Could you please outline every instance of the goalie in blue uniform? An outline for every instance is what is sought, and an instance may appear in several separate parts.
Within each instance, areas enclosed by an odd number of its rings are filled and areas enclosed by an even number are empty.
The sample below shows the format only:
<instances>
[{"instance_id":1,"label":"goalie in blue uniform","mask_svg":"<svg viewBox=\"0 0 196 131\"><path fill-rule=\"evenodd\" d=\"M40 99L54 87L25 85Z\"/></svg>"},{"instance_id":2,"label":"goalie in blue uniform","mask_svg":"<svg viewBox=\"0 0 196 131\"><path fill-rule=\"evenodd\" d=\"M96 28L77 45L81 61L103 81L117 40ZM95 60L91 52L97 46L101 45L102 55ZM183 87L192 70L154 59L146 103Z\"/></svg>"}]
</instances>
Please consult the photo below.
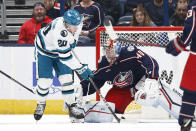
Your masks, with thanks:
<instances>
[{"instance_id":1,"label":"goalie in blue uniform","mask_svg":"<svg viewBox=\"0 0 196 131\"><path fill-rule=\"evenodd\" d=\"M104 54L99 61L97 70L93 73L94 75L93 80L98 88L102 88L106 82L110 82L113 86L107 93L105 98L107 102L114 103L115 105L115 112L118 113L123 114L127 106L134 100L138 104L146 106L152 106L156 107L159 105L176 118L178 118L179 111L180 109L181 97L180 93L171 89L160 83L159 79L159 66L156 60L152 57L147 54L134 46L122 47L118 41L109 40L104 46L103 44L103 50ZM87 122L105 122L105 117L102 116L111 112L110 111L103 113L103 109L108 108L104 104L97 106L98 102L93 105L88 103L95 103L93 102L88 102L86 106L89 106L89 110L86 111L85 120ZM82 89L83 96L90 95L96 92L93 86L88 79L81 81ZM93 111L90 113L95 107L97 111ZM112 119L107 119L110 123ZM102 113L103 115L97 115ZM111 114L110 117L114 117Z\"/></svg>"}]
</instances>

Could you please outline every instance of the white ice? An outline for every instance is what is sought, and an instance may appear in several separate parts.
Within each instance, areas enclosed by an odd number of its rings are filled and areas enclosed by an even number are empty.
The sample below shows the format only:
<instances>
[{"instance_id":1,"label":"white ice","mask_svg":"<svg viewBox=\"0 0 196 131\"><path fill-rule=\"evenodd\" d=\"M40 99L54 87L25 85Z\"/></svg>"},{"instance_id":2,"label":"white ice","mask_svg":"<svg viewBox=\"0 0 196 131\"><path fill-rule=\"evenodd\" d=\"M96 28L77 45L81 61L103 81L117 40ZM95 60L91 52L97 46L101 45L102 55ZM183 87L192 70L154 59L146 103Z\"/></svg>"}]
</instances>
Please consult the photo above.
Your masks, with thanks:
<instances>
[{"instance_id":1,"label":"white ice","mask_svg":"<svg viewBox=\"0 0 196 131\"><path fill-rule=\"evenodd\" d=\"M34 120L33 115L0 115L0 131L88 131L118 131L180 131L180 128L176 120L172 119L170 120L152 120L146 119L148 120L128 120L128 116L124 116L127 118L124 122L120 123L115 123L117 122L111 123L70 123L69 119L67 115L44 115L41 120L37 122ZM192 131L196 131L195 127Z\"/></svg>"}]
</instances>

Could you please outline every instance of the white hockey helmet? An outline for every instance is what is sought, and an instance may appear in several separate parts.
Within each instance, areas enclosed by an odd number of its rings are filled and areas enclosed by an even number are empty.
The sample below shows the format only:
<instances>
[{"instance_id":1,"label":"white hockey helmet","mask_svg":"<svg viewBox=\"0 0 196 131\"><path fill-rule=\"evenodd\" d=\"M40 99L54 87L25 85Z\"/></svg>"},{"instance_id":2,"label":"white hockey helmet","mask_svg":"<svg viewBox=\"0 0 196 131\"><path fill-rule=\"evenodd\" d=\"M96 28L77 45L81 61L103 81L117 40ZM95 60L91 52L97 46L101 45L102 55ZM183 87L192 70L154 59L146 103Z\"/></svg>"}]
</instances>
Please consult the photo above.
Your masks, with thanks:
<instances>
[{"instance_id":1,"label":"white hockey helmet","mask_svg":"<svg viewBox=\"0 0 196 131\"><path fill-rule=\"evenodd\" d=\"M107 59L110 64L113 64L114 63L116 59L119 55L121 51L121 44L117 41L109 39L107 42L106 40L106 42L103 46L103 52Z\"/></svg>"}]
</instances>

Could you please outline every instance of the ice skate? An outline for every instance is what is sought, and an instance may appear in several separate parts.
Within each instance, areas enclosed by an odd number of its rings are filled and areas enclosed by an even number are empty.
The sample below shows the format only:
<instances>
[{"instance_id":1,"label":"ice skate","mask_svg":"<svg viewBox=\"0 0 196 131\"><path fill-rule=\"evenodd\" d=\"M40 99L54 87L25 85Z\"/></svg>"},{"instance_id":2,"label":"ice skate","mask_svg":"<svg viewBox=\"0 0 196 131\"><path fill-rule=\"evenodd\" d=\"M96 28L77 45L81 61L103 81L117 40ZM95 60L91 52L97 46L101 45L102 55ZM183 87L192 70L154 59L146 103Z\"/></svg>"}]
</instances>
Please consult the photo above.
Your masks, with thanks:
<instances>
[{"instance_id":1,"label":"ice skate","mask_svg":"<svg viewBox=\"0 0 196 131\"><path fill-rule=\"evenodd\" d=\"M84 123L84 118L80 119L78 119L74 117L69 117L71 121L71 123Z\"/></svg>"},{"instance_id":2,"label":"ice skate","mask_svg":"<svg viewBox=\"0 0 196 131\"><path fill-rule=\"evenodd\" d=\"M43 115L43 114L45 110L46 103L37 103L37 106L34 113L34 119L36 120L40 120Z\"/></svg>"},{"instance_id":3,"label":"ice skate","mask_svg":"<svg viewBox=\"0 0 196 131\"><path fill-rule=\"evenodd\" d=\"M181 131L190 131L191 129L192 124L192 120L189 118L184 118L183 120L183 124L181 126Z\"/></svg>"},{"instance_id":4,"label":"ice skate","mask_svg":"<svg viewBox=\"0 0 196 131\"><path fill-rule=\"evenodd\" d=\"M83 119L84 117L84 110L79 104L75 103L74 103L70 105L67 104L69 111L69 117L72 118L73 117L77 119Z\"/></svg>"}]
</instances>

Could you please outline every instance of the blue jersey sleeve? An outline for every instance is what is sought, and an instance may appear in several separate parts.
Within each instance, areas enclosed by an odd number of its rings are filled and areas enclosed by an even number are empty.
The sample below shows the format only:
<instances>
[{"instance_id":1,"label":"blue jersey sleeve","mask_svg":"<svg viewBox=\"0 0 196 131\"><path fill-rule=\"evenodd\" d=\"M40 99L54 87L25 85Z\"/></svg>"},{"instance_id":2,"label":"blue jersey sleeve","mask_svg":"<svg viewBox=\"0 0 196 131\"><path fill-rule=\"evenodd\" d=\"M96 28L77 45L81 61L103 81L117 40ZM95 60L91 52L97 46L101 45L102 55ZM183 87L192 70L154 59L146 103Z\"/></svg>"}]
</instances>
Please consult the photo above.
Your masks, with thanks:
<instances>
[{"instance_id":1,"label":"blue jersey sleeve","mask_svg":"<svg viewBox=\"0 0 196 131\"><path fill-rule=\"evenodd\" d=\"M196 13L195 15L196 7L195 8L196 4L196 1L195 1L191 3L190 3L187 10L187 16L184 24L183 35L181 37L182 42L182 46L185 47L189 45L189 44L192 40L192 38L196 37L195 32L196 32L195 29L195 17ZM196 51L196 49L192 49L195 51Z\"/></svg>"},{"instance_id":2,"label":"blue jersey sleeve","mask_svg":"<svg viewBox=\"0 0 196 131\"><path fill-rule=\"evenodd\" d=\"M156 79L159 77L159 66L156 60L147 54L140 50L138 50L137 53L138 59L139 57L138 61L140 61L142 65L146 70L146 77Z\"/></svg>"}]
</instances>

